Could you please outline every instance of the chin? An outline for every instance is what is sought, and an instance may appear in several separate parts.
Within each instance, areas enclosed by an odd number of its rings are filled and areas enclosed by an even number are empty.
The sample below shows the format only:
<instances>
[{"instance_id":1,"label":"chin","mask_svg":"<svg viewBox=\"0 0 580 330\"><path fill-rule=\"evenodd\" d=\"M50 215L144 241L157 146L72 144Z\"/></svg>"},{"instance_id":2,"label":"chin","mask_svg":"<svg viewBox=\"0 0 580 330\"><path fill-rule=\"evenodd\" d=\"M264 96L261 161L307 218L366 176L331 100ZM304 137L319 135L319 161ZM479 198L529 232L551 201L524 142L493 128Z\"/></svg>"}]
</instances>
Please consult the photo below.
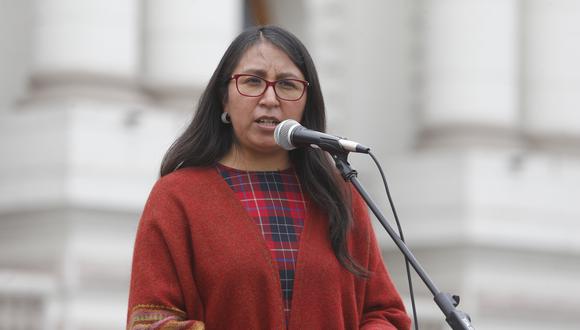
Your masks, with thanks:
<instances>
[{"instance_id":1,"label":"chin","mask_svg":"<svg viewBox=\"0 0 580 330\"><path fill-rule=\"evenodd\" d=\"M266 143L255 146L255 149L263 153L275 154L283 152L286 152L286 150L282 148L278 145L274 143Z\"/></svg>"}]
</instances>

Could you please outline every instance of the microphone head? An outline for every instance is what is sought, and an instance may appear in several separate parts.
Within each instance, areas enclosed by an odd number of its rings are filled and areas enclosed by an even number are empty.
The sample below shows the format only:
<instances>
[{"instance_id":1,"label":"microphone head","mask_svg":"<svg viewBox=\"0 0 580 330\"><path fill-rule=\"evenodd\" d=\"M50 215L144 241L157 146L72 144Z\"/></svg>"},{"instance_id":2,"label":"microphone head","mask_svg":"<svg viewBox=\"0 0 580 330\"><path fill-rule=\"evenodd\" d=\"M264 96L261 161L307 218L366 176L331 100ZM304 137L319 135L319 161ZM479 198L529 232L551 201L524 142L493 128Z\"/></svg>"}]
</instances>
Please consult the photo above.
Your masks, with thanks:
<instances>
[{"instance_id":1,"label":"microphone head","mask_svg":"<svg viewBox=\"0 0 580 330\"><path fill-rule=\"evenodd\" d=\"M296 121L291 119L287 119L278 124L275 129L274 133L274 137L277 144L286 150L292 150L296 148L292 143L291 138L293 130L302 125Z\"/></svg>"}]
</instances>

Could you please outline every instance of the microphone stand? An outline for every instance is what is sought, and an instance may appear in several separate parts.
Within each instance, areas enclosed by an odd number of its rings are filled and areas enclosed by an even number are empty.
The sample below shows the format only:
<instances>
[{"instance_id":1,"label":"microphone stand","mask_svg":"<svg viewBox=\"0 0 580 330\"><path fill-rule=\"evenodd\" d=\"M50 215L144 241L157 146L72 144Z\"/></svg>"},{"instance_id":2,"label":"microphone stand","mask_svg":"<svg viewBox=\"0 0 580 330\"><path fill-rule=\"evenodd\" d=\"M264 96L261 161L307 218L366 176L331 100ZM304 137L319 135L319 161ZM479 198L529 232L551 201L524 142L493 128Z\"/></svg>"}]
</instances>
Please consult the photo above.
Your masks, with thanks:
<instances>
[{"instance_id":1,"label":"microphone stand","mask_svg":"<svg viewBox=\"0 0 580 330\"><path fill-rule=\"evenodd\" d=\"M459 296L442 292L438 289L406 245L390 226L376 204L368 194L358 179L356 170L352 169L347 159L349 152L330 152L337 168L340 172L345 181L350 181L354 186L384 228L422 280L434 296L434 300L445 316L448 324L454 330L474 330L469 315L455 308L459 303Z\"/></svg>"}]
</instances>

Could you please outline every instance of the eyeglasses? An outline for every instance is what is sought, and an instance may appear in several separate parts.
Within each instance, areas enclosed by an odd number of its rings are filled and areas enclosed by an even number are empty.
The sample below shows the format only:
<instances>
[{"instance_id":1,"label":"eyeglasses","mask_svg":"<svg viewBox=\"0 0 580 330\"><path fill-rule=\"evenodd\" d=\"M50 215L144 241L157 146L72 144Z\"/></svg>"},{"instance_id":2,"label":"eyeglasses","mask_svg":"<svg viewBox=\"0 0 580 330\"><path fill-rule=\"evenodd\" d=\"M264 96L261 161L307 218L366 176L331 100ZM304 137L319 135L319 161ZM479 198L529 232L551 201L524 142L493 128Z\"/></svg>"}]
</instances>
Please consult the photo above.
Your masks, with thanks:
<instances>
[{"instance_id":1,"label":"eyeglasses","mask_svg":"<svg viewBox=\"0 0 580 330\"><path fill-rule=\"evenodd\" d=\"M230 78L236 81L236 88L240 94L249 97L258 97L264 94L269 86L272 86L277 97L280 99L288 101L297 101L303 96L309 83L307 81L296 79L282 79L274 81L269 81L257 76L248 74L235 74Z\"/></svg>"}]
</instances>

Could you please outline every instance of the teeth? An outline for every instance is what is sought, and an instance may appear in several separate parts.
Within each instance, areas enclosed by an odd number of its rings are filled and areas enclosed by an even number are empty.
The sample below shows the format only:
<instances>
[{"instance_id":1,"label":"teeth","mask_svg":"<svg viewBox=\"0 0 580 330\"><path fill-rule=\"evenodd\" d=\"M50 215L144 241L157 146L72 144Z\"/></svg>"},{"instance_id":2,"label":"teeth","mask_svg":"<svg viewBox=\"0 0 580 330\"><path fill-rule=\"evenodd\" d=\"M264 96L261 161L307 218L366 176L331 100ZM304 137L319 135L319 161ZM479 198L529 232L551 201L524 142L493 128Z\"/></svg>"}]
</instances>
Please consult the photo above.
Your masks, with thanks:
<instances>
[{"instance_id":1,"label":"teeth","mask_svg":"<svg viewBox=\"0 0 580 330\"><path fill-rule=\"evenodd\" d=\"M278 124L279 122L275 120L269 119L260 119L259 118L258 123L265 124Z\"/></svg>"}]
</instances>

